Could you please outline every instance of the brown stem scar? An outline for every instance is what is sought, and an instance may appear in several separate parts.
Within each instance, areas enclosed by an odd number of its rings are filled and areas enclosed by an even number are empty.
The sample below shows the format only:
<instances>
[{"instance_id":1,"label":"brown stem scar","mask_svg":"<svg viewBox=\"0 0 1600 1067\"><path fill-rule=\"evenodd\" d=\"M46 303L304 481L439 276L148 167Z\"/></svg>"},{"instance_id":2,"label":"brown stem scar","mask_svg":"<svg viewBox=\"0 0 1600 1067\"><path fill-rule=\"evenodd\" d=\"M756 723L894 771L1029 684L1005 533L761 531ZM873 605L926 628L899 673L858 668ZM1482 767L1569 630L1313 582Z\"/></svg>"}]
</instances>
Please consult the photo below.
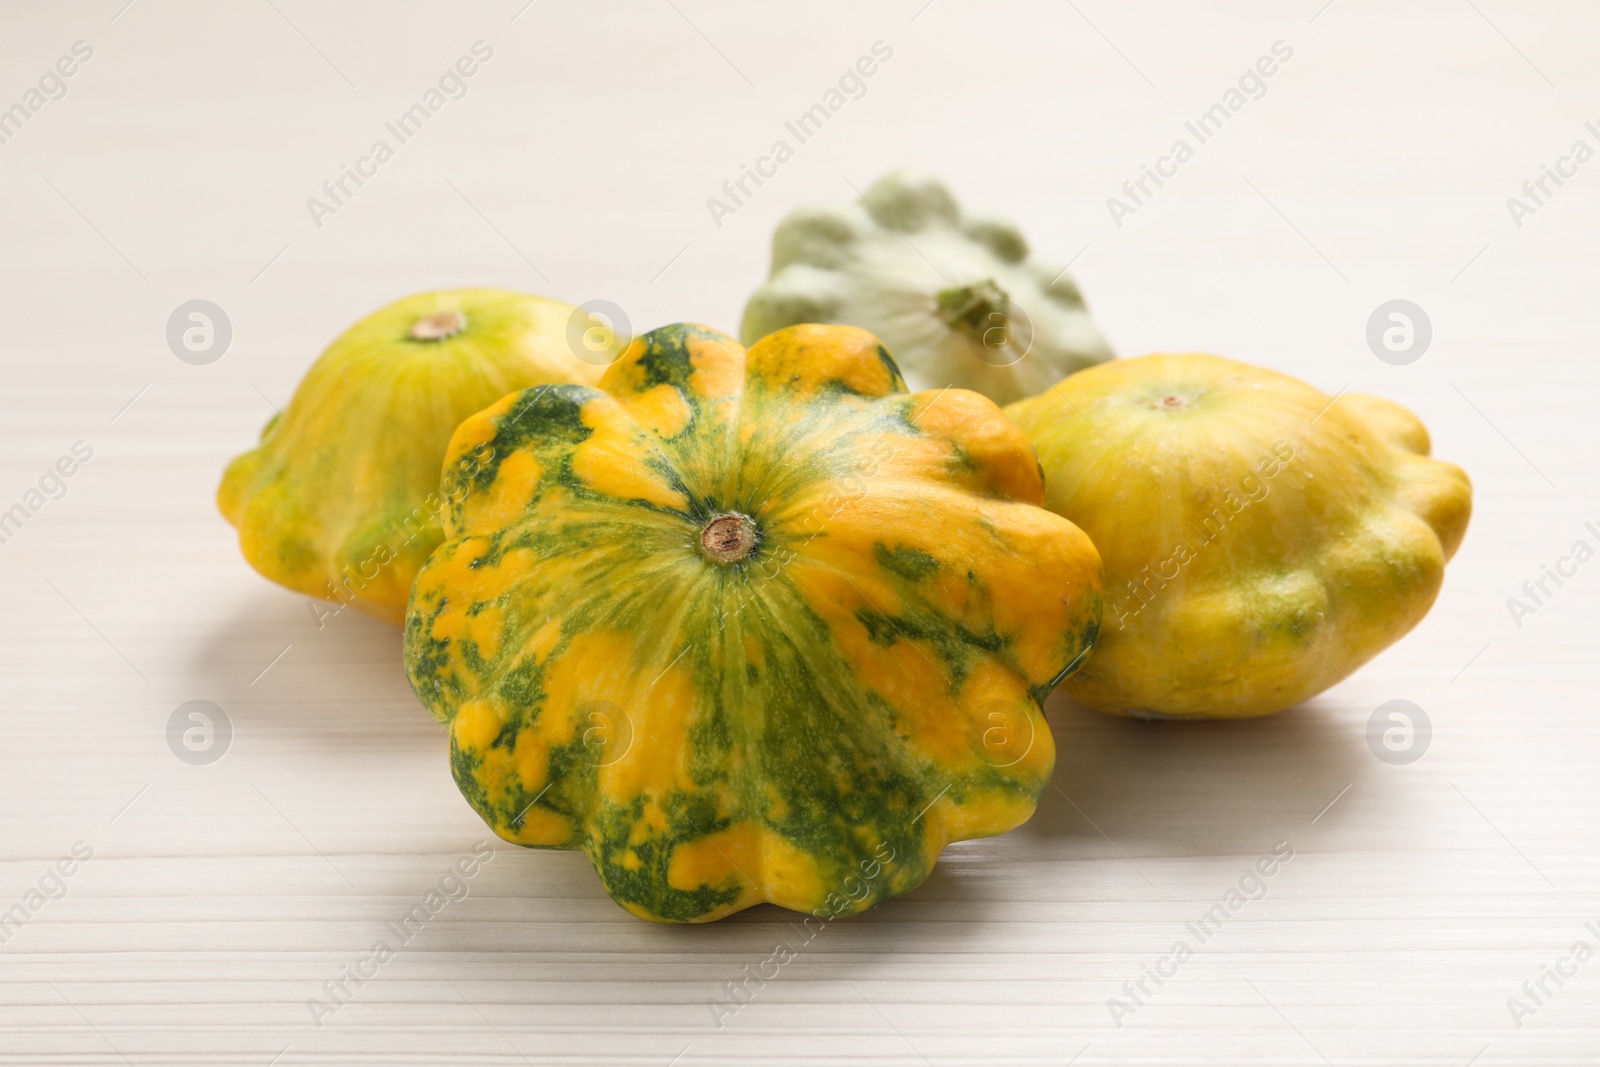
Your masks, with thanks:
<instances>
[{"instance_id":1,"label":"brown stem scar","mask_svg":"<svg viewBox=\"0 0 1600 1067\"><path fill-rule=\"evenodd\" d=\"M757 531L754 523L748 517L738 514L726 514L711 520L703 529L700 538L702 549L709 558L720 564L732 564L747 557L754 548L757 540Z\"/></svg>"},{"instance_id":2,"label":"brown stem scar","mask_svg":"<svg viewBox=\"0 0 1600 1067\"><path fill-rule=\"evenodd\" d=\"M410 338L417 341L436 341L446 339L460 333L466 326L466 317L458 309L436 313L417 320L411 327L409 333Z\"/></svg>"}]
</instances>

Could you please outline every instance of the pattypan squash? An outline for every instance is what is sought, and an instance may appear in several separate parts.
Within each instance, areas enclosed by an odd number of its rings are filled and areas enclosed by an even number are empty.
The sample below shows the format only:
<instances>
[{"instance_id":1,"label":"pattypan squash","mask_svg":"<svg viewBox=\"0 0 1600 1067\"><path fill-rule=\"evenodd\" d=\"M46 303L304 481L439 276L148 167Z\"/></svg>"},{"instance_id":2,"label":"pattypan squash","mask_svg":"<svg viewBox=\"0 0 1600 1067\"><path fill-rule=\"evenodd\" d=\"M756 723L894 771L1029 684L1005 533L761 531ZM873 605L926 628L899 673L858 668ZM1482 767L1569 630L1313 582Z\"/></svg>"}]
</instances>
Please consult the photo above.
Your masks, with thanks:
<instances>
[{"instance_id":1,"label":"pattypan squash","mask_svg":"<svg viewBox=\"0 0 1600 1067\"><path fill-rule=\"evenodd\" d=\"M1014 225L997 219L965 217L947 188L926 172L907 168L880 179L855 204L804 207L784 218L774 235L770 280L752 296L745 309L741 333L746 345L780 328L799 323L848 323L872 331L889 347L912 389L954 387L973 389L1003 405L1041 391L1072 372L1112 358L1112 351L1088 314L1078 288L1062 267L1030 258L1028 244Z\"/></svg>"},{"instance_id":2,"label":"pattypan squash","mask_svg":"<svg viewBox=\"0 0 1600 1067\"><path fill-rule=\"evenodd\" d=\"M267 422L258 446L230 462L218 493L219 509L237 529L244 557L259 573L287 587L400 623L416 571L444 538L437 518L452 480L440 491L445 448L460 421L508 393L545 382L596 382L617 347L608 330L574 315L575 308L555 300L494 289L465 289L425 293L402 299L362 319L334 341L312 366L286 407Z\"/></svg>"},{"instance_id":3,"label":"pattypan squash","mask_svg":"<svg viewBox=\"0 0 1600 1067\"><path fill-rule=\"evenodd\" d=\"M1073 699L1104 712L1145 717L1249 718L1285 709L1336 683L1419 623L1440 591L1444 568L1462 540L1471 510L1471 483L1458 467L1431 458L1428 432L1415 416L1394 402L1370 396L1327 394L1283 374L1209 355L1153 355L1094 367L1006 410L1034 442L1046 474L1047 506L1084 529L1098 546L1106 567L1106 623L1094 658L1065 688Z\"/></svg>"},{"instance_id":4,"label":"pattypan squash","mask_svg":"<svg viewBox=\"0 0 1600 1067\"><path fill-rule=\"evenodd\" d=\"M1045 510L1039 466L1023 434L987 399L961 389L907 395L895 363L873 335L853 327L808 325L780 331L749 349L708 328L675 324L636 338L595 388L559 384L512 394L463 423L449 446L449 466L469 461L473 471L447 505L445 541L418 575L407 616L404 659L416 694L449 729L452 773L467 800L500 837L530 847L584 850L610 896L636 916L660 922L707 922L764 901L827 918L855 913L919 885L947 842L1001 833L1028 819L1051 775L1055 752L1039 701L1090 652L1100 615L1100 566L1094 547L1074 525Z\"/></svg>"}]
</instances>

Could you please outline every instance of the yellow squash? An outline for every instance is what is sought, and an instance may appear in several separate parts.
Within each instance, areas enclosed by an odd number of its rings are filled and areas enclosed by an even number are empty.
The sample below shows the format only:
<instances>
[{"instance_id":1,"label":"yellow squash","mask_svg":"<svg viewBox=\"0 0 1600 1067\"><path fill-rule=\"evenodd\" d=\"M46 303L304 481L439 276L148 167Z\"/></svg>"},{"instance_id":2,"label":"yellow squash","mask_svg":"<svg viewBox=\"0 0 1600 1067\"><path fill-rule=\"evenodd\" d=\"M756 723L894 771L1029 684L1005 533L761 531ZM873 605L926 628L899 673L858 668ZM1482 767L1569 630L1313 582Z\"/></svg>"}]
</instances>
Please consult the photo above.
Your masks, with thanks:
<instances>
[{"instance_id":1,"label":"yellow squash","mask_svg":"<svg viewBox=\"0 0 1600 1067\"><path fill-rule=\"evenodd\" d=\"M235 458L226 470L217 498L221 512L237 528L244 557L259 573L293 590L346 604L398 624L417 570L443 538L437 518L445 495L468 469L458 469L441 490L440 474L447 441L461 420L510 392L546 382L596 382L616 349L608 331L574 318L574 308L556 300L493 289L466 289L419 294L393 303L355 324L329 346L308 372L286 409L267 422L258 447Z\"/></svg>"},{"instance_id":2,"label":"yellow squash","mask_svg":"<svg viewBox=\"0 0 1600 1067\"><path fill-rule=\"evenodd\" d=\"M1471 485L1459 467L1429 458L1429 434L1416 417L1395 403L1373 396L1327 394L1288 376L1210 355L1154 355L1092 367L1006 410L1032 440L1045 470L1048 507L1086 530L1102 554L1106 573L1106 618L1100 642L1089 664L1064 686L1074 700L1108 713L1146 717L1251 717L1279 711L1328 688L1411 629L1431 607L1470 517Z\"/></svg>"},{"instance_id":3,"label":"yellow squash","mask_svg":"<svg viewBox=\"0 0 1600 1067\"><path fill-rule=\"evenodd\" d=\"M850 326L798 326L774 333L749 349L705 327L677 325L637 338L594 388L555 385L511 395L461 425L450 445L450 463L474 466L444 519L448 539L417 577L406 624L406 665L417 696L450 728L452 771L465 797L502 838L531 847L585 850L610 894L633 914L656 921L708 922L765 900L827 919L859 911L920 884L947 842L1001 833L1028 819L1049 779L1055 751L1038 702L1088 655L1100 619L1100 561L1082 531L1044 509L1039 465L1022 434L989 400L958 388L907 395L894 361L870 333Z\"/></svg>"}]
</instances>

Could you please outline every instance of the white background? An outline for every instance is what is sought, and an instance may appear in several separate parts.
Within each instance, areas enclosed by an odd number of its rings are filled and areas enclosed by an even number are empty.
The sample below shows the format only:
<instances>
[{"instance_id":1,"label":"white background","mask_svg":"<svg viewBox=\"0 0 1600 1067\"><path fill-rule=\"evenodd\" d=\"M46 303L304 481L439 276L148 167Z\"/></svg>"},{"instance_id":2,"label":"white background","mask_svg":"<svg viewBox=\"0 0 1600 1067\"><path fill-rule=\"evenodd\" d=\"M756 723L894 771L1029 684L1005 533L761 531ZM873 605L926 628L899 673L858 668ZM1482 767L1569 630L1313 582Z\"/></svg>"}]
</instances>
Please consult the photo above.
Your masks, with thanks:
<instances>
[{"instance_id":1,"label":"white background","mask_svg":"<svg viewBox=\"0 0 1600 1067\"><path fill-rule=\"evenodd\" d=\"M0 510L81 439L95 455L0 553L0 911L12 906L79 840L95 854L0 952L0 1063L715 1064L1569 1064L1600 1062L1600 959L1585 964L1517 1027L1506 1001L1598 926L1595 622L1600 563L1589 563L1518 628L1505 603L1597 521L1597 160L1517 228L1505 202L1600 120L1600 9L1504 0L990 3L486 2L445 4L101 1L6 5L0 16L0 108L12 104L78 39L95 54L0 152ZM1119 354L1204 349L1407 403L1475 482L1475 519L1431 617L1349 681L1294 710L1249 724L1154 725L1111 720L1052 698L1060 766L1035 820L1003 838L953 846L924 887L863 917L830 925L718 1029L724 984L800 936L787 913L760 907L709 927L661 928L632 919L606 898L582 855L501 848L471 886L319 1029L306 1006L487 833L449 780L444 735L408 692L395 630L347 611L319 630L306 602L250 572L212 501L218 478L333 335L368 311L414 290L482 283L621 304L636 329L693 319L735 332L744 298L764 278L772 226L798 203L844 199L902 162L932 167L967 205L1014 216L1041 254L1068 261ZM480 38L494 57L339 213L315 226L305 203ZM1120 229L1105 204L1280 39L1295 51L1256 99ZM716 226L705 204L880 39L894 58L744 206ZM1119 1028L1106 1006L1280 840L1296 853L1253 900ZM1433 321L1433 346L1408 367L1380 363L1363 339L1371 310L1393 297L1416 301ZM1415 701L1434 724L1426 756L1407 767L1380 762L1364 736L1373 709L1391 698ZM166 347L168 314L195 297L225 308L234 340L218 363L187 366ZM189 767L167 748L167 718L192 698L223 706L235 733L223 760Z\"/></svg>"}]
</instances>

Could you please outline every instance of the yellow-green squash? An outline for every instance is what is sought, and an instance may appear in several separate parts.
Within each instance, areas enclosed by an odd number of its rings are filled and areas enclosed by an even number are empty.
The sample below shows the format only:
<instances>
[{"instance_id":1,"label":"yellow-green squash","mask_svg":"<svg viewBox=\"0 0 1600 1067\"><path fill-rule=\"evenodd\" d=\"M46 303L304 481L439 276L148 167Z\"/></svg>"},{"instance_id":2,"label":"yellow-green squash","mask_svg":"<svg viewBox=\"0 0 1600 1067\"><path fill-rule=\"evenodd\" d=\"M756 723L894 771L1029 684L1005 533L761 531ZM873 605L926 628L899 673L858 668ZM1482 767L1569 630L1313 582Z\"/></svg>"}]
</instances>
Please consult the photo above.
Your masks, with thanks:
<instances>
[{"instance_id":1,"label":"yellow-green squash","mask_svg":"<svg viewBox=\"0 0 1600 1067\"><path fill-rule=\"evenodd\" d=\"M1006 410L1033 442L1045 470L1048 507L1086 530L1103 556L1106 574L1106 622L1095 656L1064 688L1076 701L1108 713L1145 717L1238 718L1269 714L1306 699L1337 682L1411 629L1429 610L1441 586L1445 564L1462 540L1471 510L1470 482L1458 467L1430 458L1428 432L1413 414L1387 399L1347 394L1335 398L1283 374L1209 355L1154 355L1092 367Z\"/></svg>"},{"instance_id":2,"label":"yellow-green squash","mask_svg":"<svg viewBox=\"0 0 1600 1067\"><path fill-rule=\"evenodd\" d=\"M493 288L422 293L393 303L356 323L330 345L302 380L287 408L267 422L258 447L231 461L216 498L223 515L237 528L244 557L261 574L298 592L353 605L363 612L400 623L415 573L443 538L437 515L463 468L441 488L441 468L448 439L462 420L508 393L546 382L596 382L616 348L609 332L591 323L574 323L574 308L558 301Z\"/></svg>"},{"instance_id":3,"label":"yellow-green squash","mask_svg":"<svg viewBox=\"0 0 1600 1067\"><path fill-rule=\"evenodd\" d=\"M1021 432L986 398L959 389L908 395L893 360L870 333L848 326L799 326L771 335L750 349L705 327L677 324L635 339L595 389L563 385L513 394L462 424L450 445L451 462L475 465L444 518L448 538L418 575L406 620L405 660L415 693L450 728L452 772L465 797L500 837L530 847L585 850L611 896L636 916L663 922L707 922L764 901L827 918L857 912L920 884L947 842L1005 832L1029 817L1050 777L1055 751L1038 702L1089 654L1100 618L1100 563L1092 545L1074 525L1045 510L1039 465Z\"/></svg>"}]
</instances>

